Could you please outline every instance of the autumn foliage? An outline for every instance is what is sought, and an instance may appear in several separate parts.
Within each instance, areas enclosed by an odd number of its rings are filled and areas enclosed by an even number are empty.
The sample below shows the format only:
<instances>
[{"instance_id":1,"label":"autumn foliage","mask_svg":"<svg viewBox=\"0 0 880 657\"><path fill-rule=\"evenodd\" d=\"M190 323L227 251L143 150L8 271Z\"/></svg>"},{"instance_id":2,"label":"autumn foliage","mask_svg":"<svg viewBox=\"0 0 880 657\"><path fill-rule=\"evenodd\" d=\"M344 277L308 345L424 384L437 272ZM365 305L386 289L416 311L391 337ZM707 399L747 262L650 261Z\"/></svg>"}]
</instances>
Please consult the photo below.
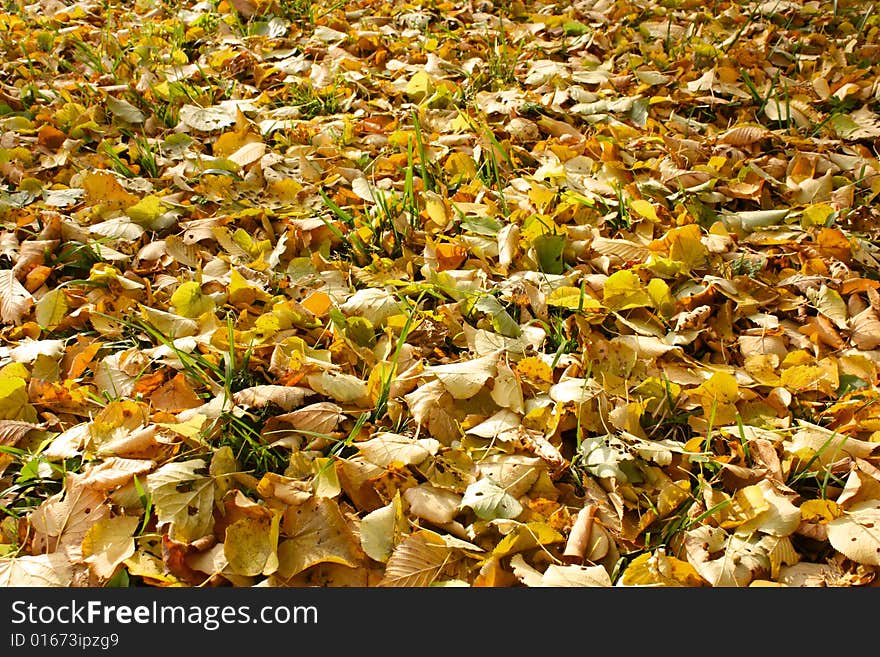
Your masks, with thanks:
<instances>
[{"instance_id":1,"label":"autumn foliage","mask_svg":"<svg viewBox=\"0 0 880 657\"><path fill-rule=\"evenodd\" d=\"M0 581L4 586L802 586L871 586L880 566L880 161L880 17L873 3L844 0L353 1L257 0L7 1L0 15Z\"/></svg>"}]
</instances>

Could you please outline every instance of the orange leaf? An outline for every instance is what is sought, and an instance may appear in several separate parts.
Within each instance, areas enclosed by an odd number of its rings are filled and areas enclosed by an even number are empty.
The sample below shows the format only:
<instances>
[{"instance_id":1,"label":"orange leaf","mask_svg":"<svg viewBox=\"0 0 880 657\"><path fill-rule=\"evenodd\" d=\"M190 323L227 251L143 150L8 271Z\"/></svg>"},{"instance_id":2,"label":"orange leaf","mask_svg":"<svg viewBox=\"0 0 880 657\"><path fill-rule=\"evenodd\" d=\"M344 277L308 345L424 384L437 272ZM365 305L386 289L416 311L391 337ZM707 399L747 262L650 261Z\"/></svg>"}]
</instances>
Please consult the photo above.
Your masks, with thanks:
<instances>
[{"instance_id":1,"label":"orange leaf","mask_svg":"<svg viewBox=\"0 0 880 657\"><path fill-rule=\"evenodd\" d=\"M303 300L301 305L312 313L317 317L321 317L325 314L332 304L332 300L326 293L319 291L313 293Z\"/></svg>"},{"instance_id":2,"label":"orange leaf","mask_svg":"<svg viewBox=\"0 0 880 657\"><path fill-rule=\"evenodd\" d=\"M150 401L154 408L170 412L178 412L202 405L203 401L195 392L182 373L178 373L171 379L156 389L149 397Z\"/></svg>"},{"instance_id":3,"label":"orange leaf","mask_svg":"<svg viewBox=\"0 0 880 657\"><path fill-rule=\"evenodd\" d=\"M32 293L41 287L46 281L52 273L52 268L44 265L38 265L31 270L26 276L24 283L25 289Z\"/></svg>"},{"instance_id":4,"label":"orange leaf","mask_svg":"<svg viewBox=\"0 0 880 657\"><path fill-rule=\"evenodd\" d=\"M135 394L139 393L143 395L148 395L151 393L164 383L165 379L164 372L159 371L151 374L146 374L138 379L133 388L132 392Z\"/></svg>"},{"instance_id":5,"label":"orange leaf","mask_svg":"<svg viewBox=\"0 0 880 657\"><path fill-rule=\"evenodd\" d=\"M836 228L825 227L820 230L817 239L818 249L823 256L836 258L836 259L848 264L851 260L852 254L851 244L842 231Z\"/></svg>"},{"instance_id":6,"label":"orange leaf","mask_svg":"<svg viewBox=\"0 0 880 657\"><path fill-rule=\"evenodd\" d=\"M90 344L80 343L71 347L69 352L65 356L65 360L67 364L66 379L75 379L81 376L88 367L102 346L102 342L93 342Z\"/></svg>"},{"instance_id":7,"label":"orange leaf","mask_svg":"<svg viewBox=\"0 0 880 657\"><path fill-rule=\"evenodd\" d=\"M435 247L435 252L438 262L438 271L457 269L465 260L467 256L467 250L462 246L458 244L443 243L439 244Z\"/></svg>"},{"instance_id":8,"label":"orange leaf","mask_svg":"<svg viewBox=\"0 0 880 657\"><path fill-rule=\"evenodd\" d=\"M48 149L54 151L61 147L67 136L66 134L52 126L47 124L42 126L38 132L38 143L39 145Z\"/></svg>"}]
</instances>

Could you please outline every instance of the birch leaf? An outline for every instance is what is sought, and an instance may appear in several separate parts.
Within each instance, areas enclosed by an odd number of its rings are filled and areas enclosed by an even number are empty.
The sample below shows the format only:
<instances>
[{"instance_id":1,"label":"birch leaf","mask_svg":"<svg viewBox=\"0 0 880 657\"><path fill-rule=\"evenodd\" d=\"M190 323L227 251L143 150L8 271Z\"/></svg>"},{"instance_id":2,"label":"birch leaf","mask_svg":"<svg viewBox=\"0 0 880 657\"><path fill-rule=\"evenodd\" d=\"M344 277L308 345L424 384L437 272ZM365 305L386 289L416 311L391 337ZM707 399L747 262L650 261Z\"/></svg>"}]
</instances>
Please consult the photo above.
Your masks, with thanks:
<instances>
[{"instance_id":1,"label":"birch leaf","mask_svg":"<svg viewBox=\"0 0 880 657\"><path fill-rule=\"evenodd\" d=\"M32 295L15 277L11 269L0 270L0 321L7 324L20 324L24 316L30 309L34 302Z\"/></svg>"},{"instance_id":2,"label":"birch leaf","mask_svg":"<svg viewBox=\"0 0 880 657\"><path fill-rule=\"evenodd\" d=\"M806 295L817 311L832 321L840 329L848 329L848 314L845 302L838 292L829 288L824 284L817 290L814 288L808 289Z\"/></svg>"},{"instance_id":3,"label":"birch leaf","mask_svg":"<svg viewBox=\"0 0 880 657\"><path fill-rule=\"evenodd\" d=\"M73 571L70 561L67 556L61 553L37 554L6 558L0 558L0 587L58 587L62 588L70 586L73 579Z\"/></svg>"},{"instance_id":4,"label":"birch leaf","mask_svg":"<svg viewBox=\"0 0 880 657\"><path fill-rule=\"evenodd\" d=\"M140 523L138 517L128 516L115 516L100 521L91 526L83 539L82 546L82 552L85 563L89 564L91 571L99 581L105 581L111 578L120 564L135 554L135 541L133 535Z\"/></svg>"},{"instance_id":5,"label":"birch leaf","mask_svg":"<svg viewBox=\"0 0 880 657\"><path fill-rule=\"evenodd\" d=\"M441 541L438 541L434 534L426 531L419 531L406 538L395 547L387 563L385 574L379 585L385 587L426 587L435 582L446 567L456 558L454 550Z\"/></svg>"},{"instance_id":6,"label":"birch leaf","mask_svg":"<svg viewBox=\"0 0 880 657\"><path fill-rule=\"evenodd\" d=\"M202 459L193 459L188 461L168 463L146 477L146 483L156 509L158 526L169 525L169 534L172 539L179 542L188 543L209 533L214 523L213 513L215 483L213 478L199 472L208 472L208 464Z\"/></svg>"},{"instance_id":7,"label":"birch leaf","mask_svg":"<svg viewBox=\"0 0 880 657\"><path fill-rule=\"evenodd\" d=\"M461 500L461 507L470 507L481 520L494 520L500 518L507 518L512 519L518 517L523 511L522 505L512 496L490 479L484 478L468 486Z\"/></svg>"},{"instance_id":8,"label":"birch leaf","mask_svg":"<svg viewBox=\"0 0 880 657\"><path fill-rule=\"evenodd\" d=\"M422 439L415 439L402 435L389 432L380 432L374 438L358 443L357 447L365 459L381 467L386 467L392 464L407 465L417 465L437 452L440 447L440 442L432 438Z\"/></svg>"},{"instance_id":9,"label":"birch leaf","mask_svg":"<svg viewBox=\"0 0 880 657\"><path fill-rule=\"evenodd\" d=\"M862 502L858 502L846 509L843 515L825 524L829 541L834 548L857 563L872 566L880 566L880 501L874 500L869 500Z\"/></svg>"},{"instance_id":10,"label":"birch leaf","mask_svg":"<svg viewBox=\"0 0 880 657\"><path fill-rule=\"evenodd\" d=\"M303 504L288 508L284 513L281 526L282 539L278 547L278 574L287 579L316 564L328 562L340 564L354 568L361 564L363 555L360 543L342 514L336 501L330 498L313 498Z\"/></svg>"},{"instance_id":11,"label":"birch leaf","mask_svg":"<svg viewBox=\"0 0 880 657\"><path fill-rule=\"evenodd\" d=\"M245 576L269 575L276 571L279 565L279 558L277 552L281 512L265 509L265 513L247 515L237 520L227 527L224 542L224 554L228 564L234 573Z\"/></svg>"},{"instance_id":12,"label":"birch leaf","mask_svg":"<svg viewBox=\"0 0 880 657\"><path fill-rule=\"evenodd\" d=\"M360 528L360 535L361 545L365 553L371 558L377 561L384 562L388 561L406 526L406 521L399 493L396 493L391 502L385 506L370 512L361 519Z\"/></svg>"}]
</instances>

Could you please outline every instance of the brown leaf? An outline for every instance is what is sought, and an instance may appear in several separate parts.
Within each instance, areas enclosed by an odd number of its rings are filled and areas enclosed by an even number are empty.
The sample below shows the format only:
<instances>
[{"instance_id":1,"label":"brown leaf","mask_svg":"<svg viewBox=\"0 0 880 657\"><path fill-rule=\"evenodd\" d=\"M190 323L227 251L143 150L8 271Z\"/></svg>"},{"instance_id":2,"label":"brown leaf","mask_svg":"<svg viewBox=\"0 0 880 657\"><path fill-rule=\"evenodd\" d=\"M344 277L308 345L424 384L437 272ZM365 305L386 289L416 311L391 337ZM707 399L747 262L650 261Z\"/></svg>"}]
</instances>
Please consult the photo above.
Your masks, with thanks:
<instances>
[{"instance_id":1,"label":"brown leaf","mask_svg":"<svg viewBox=\"0 0 880 657\"><path fill-rule=\"evenodd\" d=\"M0 445L10 446L14 446L29 433L34 430L45 429L45 424L14 420L0 420Z\"/></svg>"}]
</instances>

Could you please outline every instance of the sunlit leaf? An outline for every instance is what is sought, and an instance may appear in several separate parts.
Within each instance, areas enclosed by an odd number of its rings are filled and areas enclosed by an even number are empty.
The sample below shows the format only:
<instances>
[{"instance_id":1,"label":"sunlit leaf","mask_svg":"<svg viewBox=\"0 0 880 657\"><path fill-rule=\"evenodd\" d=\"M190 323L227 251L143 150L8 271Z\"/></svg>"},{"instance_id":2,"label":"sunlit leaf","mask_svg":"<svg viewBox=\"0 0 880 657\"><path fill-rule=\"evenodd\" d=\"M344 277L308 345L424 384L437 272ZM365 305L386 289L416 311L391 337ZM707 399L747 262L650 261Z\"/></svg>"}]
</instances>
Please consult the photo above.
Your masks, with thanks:
<instances>
[{"instance_id":1,"label":"sunlit leaf","mask_svg":"<svg viewBox=\"0 0 880 657\"><path fill-rule=\"evenodd\" d=\"M146 484L157 512L157 520L160 525L169 525L172 539L182 542L189 542L205 535L209 532L214 523L212 511L214 503L214 478L198 472L207 472L207 463L201 459L192 459L187 461L168 463L146 477Z\"/></svg>"}]
</instances>

